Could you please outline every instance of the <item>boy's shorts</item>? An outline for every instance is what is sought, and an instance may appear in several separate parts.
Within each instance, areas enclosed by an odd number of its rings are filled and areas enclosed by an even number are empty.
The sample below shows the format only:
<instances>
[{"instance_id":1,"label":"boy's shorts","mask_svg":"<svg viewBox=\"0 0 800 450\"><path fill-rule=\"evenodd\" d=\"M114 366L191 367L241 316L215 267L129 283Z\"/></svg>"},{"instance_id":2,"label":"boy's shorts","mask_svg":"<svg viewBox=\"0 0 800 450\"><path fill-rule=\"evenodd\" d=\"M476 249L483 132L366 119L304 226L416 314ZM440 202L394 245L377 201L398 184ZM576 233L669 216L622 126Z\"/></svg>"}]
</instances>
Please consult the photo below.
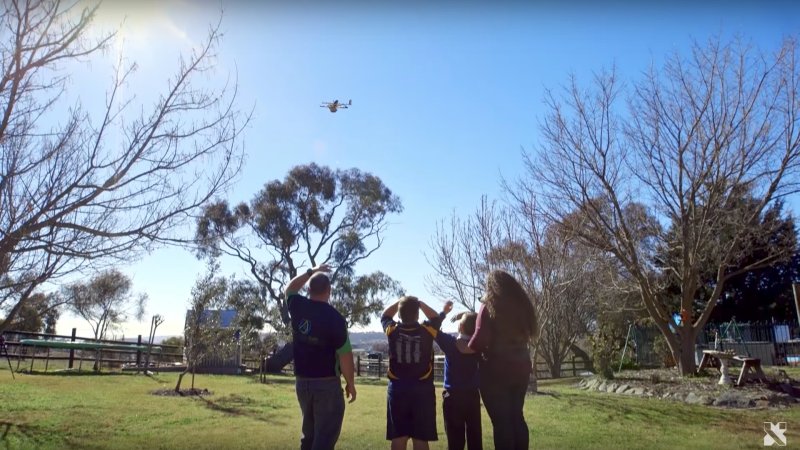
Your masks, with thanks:
<instances>
[{"instance_id":1,"label":"boy's shorts","mask_svg":"<svg viewBox=\"0 0 800 450\"><path fill-rule=\"evenodd\" d=\"M395 438L407 436L415 439L427 441L434 441L438 440L436 424L436 403L434 386L432 382L397 386L396 383L390 381L387 397L387 426L386 439L391 440Z\"/></svg>"}]
</instances>

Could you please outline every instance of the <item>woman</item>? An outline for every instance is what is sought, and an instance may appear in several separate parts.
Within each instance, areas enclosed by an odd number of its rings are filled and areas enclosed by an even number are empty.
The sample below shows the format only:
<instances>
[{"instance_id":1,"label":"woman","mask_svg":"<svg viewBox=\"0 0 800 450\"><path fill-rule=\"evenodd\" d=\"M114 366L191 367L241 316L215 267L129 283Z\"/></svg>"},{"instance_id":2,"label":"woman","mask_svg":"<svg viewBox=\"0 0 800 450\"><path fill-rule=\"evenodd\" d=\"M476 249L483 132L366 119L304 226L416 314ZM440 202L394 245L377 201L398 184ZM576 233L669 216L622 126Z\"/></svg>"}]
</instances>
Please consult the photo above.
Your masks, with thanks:
<instances>
[{"instance_id":1,"label":"woman","mask_svg":"<svg viewBox=\"0 0 800 450\"><path fill-rule=\"evenodd\" d=\"M494 435L494 445L496 449L527 449L529 440L528 429L523 413L525 397L532 368L529 352L529 342L538 336L538 323L537 316L529 297L521 285L510 274L496 269L487 276L486 292L478 315L475 332L469 343L470 349L483 354L480 370L480 390L482 399L492 423Z\"/></svg>"}]
</instances>

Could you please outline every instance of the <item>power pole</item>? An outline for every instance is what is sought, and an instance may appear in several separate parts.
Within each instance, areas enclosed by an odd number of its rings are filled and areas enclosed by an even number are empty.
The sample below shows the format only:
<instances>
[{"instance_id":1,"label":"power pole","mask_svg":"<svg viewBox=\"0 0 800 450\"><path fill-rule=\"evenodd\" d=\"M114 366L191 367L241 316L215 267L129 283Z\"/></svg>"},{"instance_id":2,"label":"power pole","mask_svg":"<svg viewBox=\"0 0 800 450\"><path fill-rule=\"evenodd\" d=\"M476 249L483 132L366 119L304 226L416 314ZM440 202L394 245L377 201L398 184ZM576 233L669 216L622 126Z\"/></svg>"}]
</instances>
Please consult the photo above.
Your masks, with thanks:
<instances>
[{"instance_id":1,"label":"power pole","mask_svg":"<svg viewBox=\"0 0 800 450\"><path fill-rule=\"evenodd\" d=\"M800 326L800 284L794 283L792 285L794 299L795 301L795 307L798 320L798 326Z\"/></svg>"}]
</instances>

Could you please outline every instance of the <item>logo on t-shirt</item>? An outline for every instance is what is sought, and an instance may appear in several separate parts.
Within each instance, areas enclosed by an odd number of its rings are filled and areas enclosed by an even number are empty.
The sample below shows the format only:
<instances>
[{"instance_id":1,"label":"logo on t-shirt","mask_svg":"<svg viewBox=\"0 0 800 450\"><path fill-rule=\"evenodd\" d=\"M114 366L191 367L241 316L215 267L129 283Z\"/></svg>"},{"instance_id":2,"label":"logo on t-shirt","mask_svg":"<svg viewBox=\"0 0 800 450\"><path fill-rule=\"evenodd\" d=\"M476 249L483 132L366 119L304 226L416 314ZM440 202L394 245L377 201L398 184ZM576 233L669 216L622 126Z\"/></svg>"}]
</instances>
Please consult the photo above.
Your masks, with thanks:
<instances>
[{"instance_id":1,"label":"logo on t-shirt","mask_svg":"<svg viewBox=\"0 0 800 450\"><path fill-rule=\"evenodd\" d=\"M308 335L310 332L310 323L306 318L298 327L298 331L303 334Z\"/></svg>"}]
</instances>

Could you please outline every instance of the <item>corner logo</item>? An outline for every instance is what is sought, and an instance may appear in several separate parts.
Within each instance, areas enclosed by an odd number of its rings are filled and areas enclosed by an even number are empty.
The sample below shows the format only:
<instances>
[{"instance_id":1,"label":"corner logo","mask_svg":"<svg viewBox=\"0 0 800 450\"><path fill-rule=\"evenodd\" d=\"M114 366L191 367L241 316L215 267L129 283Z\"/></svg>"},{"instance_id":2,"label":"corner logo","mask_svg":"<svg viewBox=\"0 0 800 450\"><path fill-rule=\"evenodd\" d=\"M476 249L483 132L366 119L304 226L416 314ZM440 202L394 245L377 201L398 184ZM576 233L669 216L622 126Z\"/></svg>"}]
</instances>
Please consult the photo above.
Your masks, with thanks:
<instances>
[{"instance_id":1,"label":"corner logo","mask_svg":"<svg viewBox=\"0 0 800 450\"><path fill-rule=\"evenodd\" d=\"M785 435L787 428L787 422L782 422L774 423L768 422L764 422L764 426L763 426L765 433L763 440L763 446L771 446L775 445L780 446L787 446L787 439Z\"/></svg>"},{"instance_id":2,"label":"corner logo","mask_svg":"<svg viewBox=\"0 0 800 450\"><path fill-rule=\"evenodd\" d=\"M310 331L310 324L308 320L304 320L298 327L298 331L299 331L303 334L307 335Z\"/></svg>"}]
</instances>

